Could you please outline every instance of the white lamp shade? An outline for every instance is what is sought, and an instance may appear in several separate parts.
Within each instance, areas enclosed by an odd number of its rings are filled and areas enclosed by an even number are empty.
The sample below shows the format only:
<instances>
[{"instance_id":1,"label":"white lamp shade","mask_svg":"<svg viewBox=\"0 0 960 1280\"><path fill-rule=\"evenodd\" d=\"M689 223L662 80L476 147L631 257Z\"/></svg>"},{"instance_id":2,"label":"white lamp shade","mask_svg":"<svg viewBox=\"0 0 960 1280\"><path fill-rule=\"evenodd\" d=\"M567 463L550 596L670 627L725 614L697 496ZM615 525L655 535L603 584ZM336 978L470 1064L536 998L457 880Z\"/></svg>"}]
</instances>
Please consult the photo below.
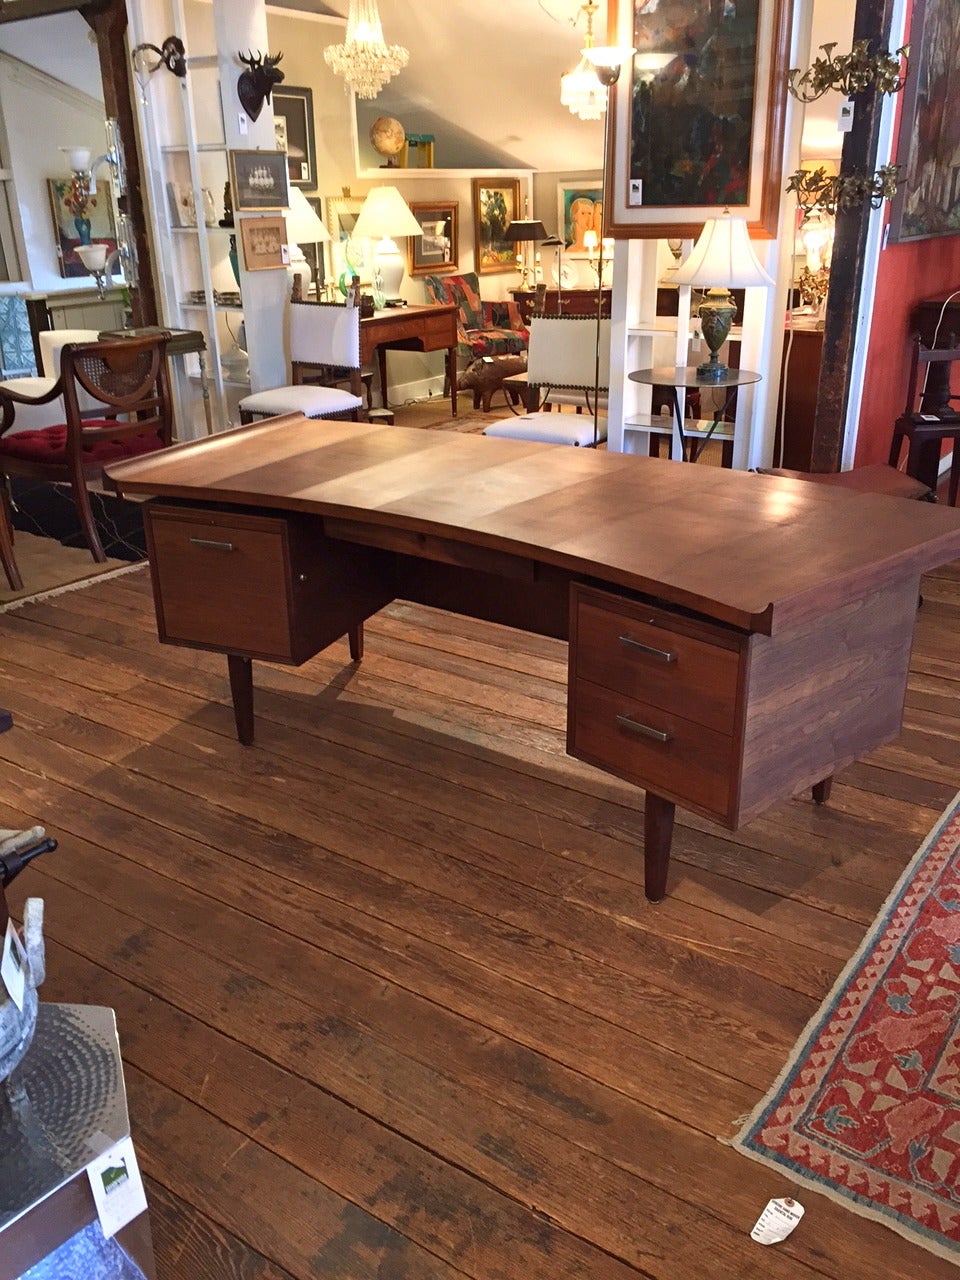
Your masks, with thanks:
<instances>
[{"instance_id":1,"label":"white lamp shade","mask_svg":"<svg viewBox=\"0 0 960 1280\"><path fill-rule=\"evenodd\" d=\"M352 235L357 238L375 239L422 235L422 228L395 186L380 186L372 189L367 195L359 213Z\"/></svg>"},{"instance_id":2,"label":"white lamp shade","mask_svg":"<svg viewBox=\"0 0 960 1280\"><path fill-rule=\"evenodd\" d=\"M736 288L773 285L774 281L759 262L753 250L748 231L746 219L725 214L720 217L708 219L701 234L686 260L672 276L676 284L712 288Z\"/></svg>"},{"instance_id":3,"label":"white lamp shade","mask_svg":"<svg viewBox=\"0 0 960 1280\"><path fill-rule=\"evenodd\" d=\"M289 212L286 218L286 225L288 240L296 244L309 244L328 241L332 238L325 226L300 189L295 187L290 189Z\"/></svg>"},{"instance_id":4,"label":"white lamp shade","mask_svg":"<svg viewBox=\"0 0 960 1280\"><path fill-rule=\"evenodd\" d=\"M76 252L81 261L88 271L93 272L104 271L108 254L108 246L102 243L93 244L77 246Z\"/></svg>"},{"instance_id":5,"label":"white lamp shade","mask_svg":"<svg viewBox=\"0 0 960 1280\"><path fill-rule=\"evenodd\" d=\"M91 152L90 148L74 146L66 146L58 148L66 157L71 171L87 171L89 167Z\"/></svg>"}]
</instances>

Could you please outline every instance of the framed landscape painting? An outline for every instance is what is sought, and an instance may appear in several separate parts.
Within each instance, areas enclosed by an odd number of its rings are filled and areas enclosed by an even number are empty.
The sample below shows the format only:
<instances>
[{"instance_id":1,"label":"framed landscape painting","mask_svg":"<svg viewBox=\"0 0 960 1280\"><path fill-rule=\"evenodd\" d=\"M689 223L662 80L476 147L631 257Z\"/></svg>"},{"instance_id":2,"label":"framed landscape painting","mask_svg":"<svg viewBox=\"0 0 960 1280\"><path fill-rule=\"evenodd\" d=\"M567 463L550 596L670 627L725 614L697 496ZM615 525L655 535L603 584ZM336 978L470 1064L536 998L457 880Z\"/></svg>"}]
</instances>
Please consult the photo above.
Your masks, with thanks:
<instances>
[{"instance_id":1,"label":"framed landscape painting","mask_svg":"<svg viewBox=\"0 0 960 1280\"><path fill-rule=\"evenodd\" d=\"M895 243L960 233L960 186L956 155L956 106L950 90L960 61L960 7L955 0L915 0L911 22L909 72L904 89L897 157L902 180L892 201L889 239ZM944 103L954 103L945 110Z\"/></svg>"},{"instance_id":2,"label":"framed landscape painting","mask_svg":"<svg viewBox=\"0 0 960 1280\"><path fill-rule=\"evenodd\" d=\"M505 229L518 215L520 191L519 179L474 178L472 183L475 238L475 268L478 274L505 272L516 269L516 244L505 239Z\"/></svg>"},{"instance_id":3,"label":"framed landscape painting","mask_svg":"<svg viewBox=\"0 0 960 1280\"><path fill-rule=\"evenodd\" d=\"M611 93L605 174L604 234L620 238L696 237L707 218L719 216L725 208L747 219L753 236L774 237L782 187L781 167L790 27L790 0L762 0L733 4L680 0L651 7L645 0L609 0L608 10L619 46L633 46L637 52L624 65Z\"/></svg>"}]
</instances>

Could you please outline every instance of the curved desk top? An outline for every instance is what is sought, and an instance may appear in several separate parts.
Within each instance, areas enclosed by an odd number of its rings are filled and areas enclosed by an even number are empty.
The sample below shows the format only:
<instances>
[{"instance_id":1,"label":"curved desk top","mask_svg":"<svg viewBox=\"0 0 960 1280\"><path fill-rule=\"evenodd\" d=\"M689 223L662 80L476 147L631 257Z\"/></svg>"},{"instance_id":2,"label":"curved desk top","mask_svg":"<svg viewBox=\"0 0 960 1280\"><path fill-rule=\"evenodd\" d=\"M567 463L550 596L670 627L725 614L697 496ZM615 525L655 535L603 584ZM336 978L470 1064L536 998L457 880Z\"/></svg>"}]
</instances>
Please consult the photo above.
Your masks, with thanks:
<instances>
[{"instance_id":1,"label":"curved desk top","mask_svg":"<svg viewBox=\"0 0 960 1280\"><path fill-rule=\"evenodd\" d=\"M273 419L107 467L105 472L118 492L302 512L323 517L327 532L344 540L374 542L396 530L504 553L598 583L640 592L749 631L772 634L797 625L892 582L908 578L960 555L960 510L711 467L689 467L654 458L464 434L337 421L311 422L296 414ZM364 537L351 538L347 523L364 525Z\"/></svg>"}]
</instances>

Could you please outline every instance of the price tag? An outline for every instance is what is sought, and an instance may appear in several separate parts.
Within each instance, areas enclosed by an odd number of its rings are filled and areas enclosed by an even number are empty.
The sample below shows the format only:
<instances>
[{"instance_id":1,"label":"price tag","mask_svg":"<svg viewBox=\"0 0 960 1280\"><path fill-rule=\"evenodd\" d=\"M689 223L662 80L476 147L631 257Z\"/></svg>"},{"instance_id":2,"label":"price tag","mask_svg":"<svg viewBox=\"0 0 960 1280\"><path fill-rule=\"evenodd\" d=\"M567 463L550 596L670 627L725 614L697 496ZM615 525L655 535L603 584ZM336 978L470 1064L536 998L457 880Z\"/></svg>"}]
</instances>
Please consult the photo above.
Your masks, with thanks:
<instances>
[{"instance_id":1,"label":"price tag","mask_svg":"<svg viewBox=\"0 0 960 1280\"><path fill-rule=\"evenodd\" d=\"M8 919L0 961L0 978L16 1007L22 1011L24 1001L26 978L26 957L18 934L12 920Z\"/></svg>"},{"instance_id":2,"label":"price tag","mask_svg":"<svg viewBox=\"0 0 960 1280\"><path fill-rule=\"evenodd\" d=\"M852 99L848 98L842 101L839 108L837 129L841 132L848 132L853 128L854 114L854 104Z\"/></svg>"},{"instance_id":3,"label":"price tag","mask_svg":"<svg viewBox=\"0 0 960 1280\"><path fill-rule=\"evenodd\" d=\"M111 1147L87 1166L87 1172L104 1237L109 1238L147 1209L146 1197L132 1141L129 1136Z\"/></svg>"},{"instance_id":4,"label":"price tag","mask_svg":"<svg viewBox=\"0 0 960 1280\"><path fill-rule=\"evenodd\" d=\"M803 1206L791 1198L786 1197L779 1199L770 1199L750 1233L754 1241L766 1245L777 1243L785 1239L794 1229L804 1214Z\"/></svg>"}]
</instances>

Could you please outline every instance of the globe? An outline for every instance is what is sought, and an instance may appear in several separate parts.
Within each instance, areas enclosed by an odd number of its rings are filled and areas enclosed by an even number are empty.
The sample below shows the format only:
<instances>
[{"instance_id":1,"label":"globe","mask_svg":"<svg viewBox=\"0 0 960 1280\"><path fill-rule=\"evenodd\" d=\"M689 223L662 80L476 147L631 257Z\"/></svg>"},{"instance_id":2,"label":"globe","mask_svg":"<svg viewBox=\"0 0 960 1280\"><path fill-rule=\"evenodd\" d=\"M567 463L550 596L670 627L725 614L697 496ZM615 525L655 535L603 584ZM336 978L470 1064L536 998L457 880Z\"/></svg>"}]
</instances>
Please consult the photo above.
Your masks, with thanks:
<instances>
[{"instance_id":1,"label":"globe","mask_svg":"<svg viewBox=\"0 0 960 1280\"><path fill-rule=\"evenodd\" d=\"M369 136L372 145L379 154L388 158L388 162L400 152L405 142L405 131L401 123L394 118L383 116L377 118L370 127Z\"/></svg>"}]
</instances>

